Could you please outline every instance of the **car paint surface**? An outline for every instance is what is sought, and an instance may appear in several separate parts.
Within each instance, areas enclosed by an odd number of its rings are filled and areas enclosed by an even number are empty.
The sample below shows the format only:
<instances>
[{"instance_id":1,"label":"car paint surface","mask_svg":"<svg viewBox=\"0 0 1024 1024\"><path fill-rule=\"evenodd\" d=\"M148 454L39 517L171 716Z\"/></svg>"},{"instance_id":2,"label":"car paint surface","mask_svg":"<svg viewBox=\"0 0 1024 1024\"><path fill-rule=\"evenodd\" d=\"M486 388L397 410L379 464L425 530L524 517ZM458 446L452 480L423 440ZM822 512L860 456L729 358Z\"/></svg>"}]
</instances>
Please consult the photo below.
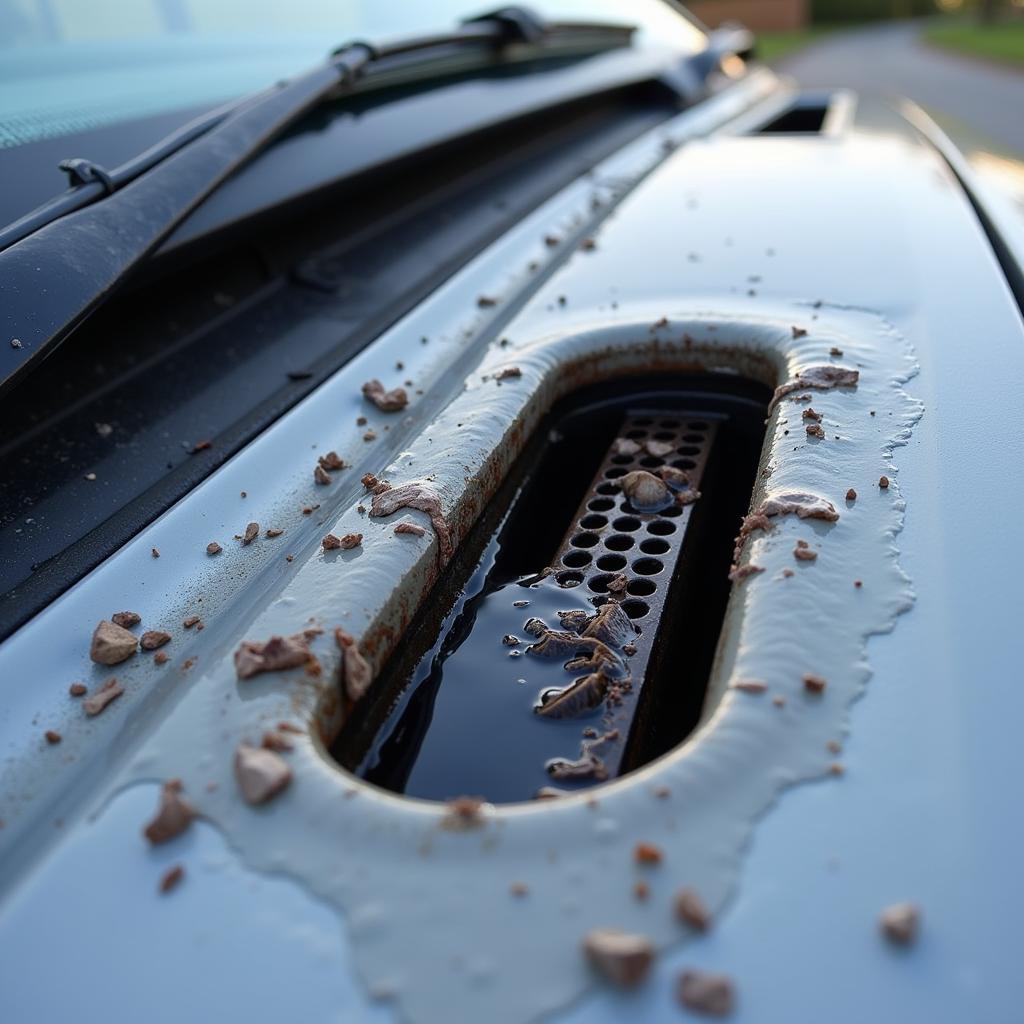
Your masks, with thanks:
<instances>
[{"instance_id":1,"label":"car paint surface","mask_svg":"<svg viewBox=\"0 0 1024 1024\"><path fill-rule=\"evenodd\" d=\"M369 999L352 965L351 926L296 884L248 870L204 823L175 850L147 851L139 833L156 787L141 783L98 803L126 761L144 778L146 740L189 694L188 672L143 679L87 731L42 754L76 761L44 777L40 734L67 713L66 685L87 672L86 641L96 618L125 605L167 622L202 603L209 629L187 649L204 665L229 658L234 639L283 595L290 571L280 550L230 562L230 586L203 562L206 541L294 509L295 482L324 433L358 450L355 430L342 437L335 416L354 423L360 383L403 360L426 394L382 447L393 460L458 393L467 371L506 330L515 340L634 322L636 310L723 312L736 319L810 318L818 301L842 316L887 322L912 345L919 372L905 385L924 413L895 459L906 519L894 542L916 595L914 608L866 646L873 678L850 715L844 774L791 790L757 823L733 893L708 937L670 945L648 984L635 994L615 994L598 985L563 1020L678 1020L673 975L685 965L727 971L739 987L736 1020L1005 1020L1014 1017L1015 922L1022 908L1014 867L1021 826L1011 770L1021 703L1016 625L1020 610L1012 528L1024 489L1016 467L1024 450L1024 427L1013 414L1024 396L1024 333L1021 318L977 220L946 164L888 111L862 108L852 129L838 138L730 137L727 131L668 152L657 134L544 206L134 541L1 647L5 892L0 977L14 1019L109 1018L112 997L90 980L108 969L123 1018L174 1019L226 1010L258 1021L278 1016L268 974L305 1014L342 1019L391 1018L393 1010ZM921 903L925 924L916 948L892 951L876 934L879 909L904 898ZM178 891L157 895L158 870L174 855L190 872ZM289 847L303 836L267 829L283 875L289 876ZM314 557L318 538L313 524L297 527L296 564ZM510 283L509 268L527 257L545 261L532 283ZM594 195L617 208L603 226L582 217ZM505 299L495 316L476 310L476 298L498 288ZM462 1019L464 1007L440 992L437 1019ZM594 232L599 260L573 253L572 240ZM103 935L139 936L108 958ZM567 244L547 254L540 238L557 229ZM220 926L226 917L237 935L231 946Z\"/></svg>"}]
</instances>

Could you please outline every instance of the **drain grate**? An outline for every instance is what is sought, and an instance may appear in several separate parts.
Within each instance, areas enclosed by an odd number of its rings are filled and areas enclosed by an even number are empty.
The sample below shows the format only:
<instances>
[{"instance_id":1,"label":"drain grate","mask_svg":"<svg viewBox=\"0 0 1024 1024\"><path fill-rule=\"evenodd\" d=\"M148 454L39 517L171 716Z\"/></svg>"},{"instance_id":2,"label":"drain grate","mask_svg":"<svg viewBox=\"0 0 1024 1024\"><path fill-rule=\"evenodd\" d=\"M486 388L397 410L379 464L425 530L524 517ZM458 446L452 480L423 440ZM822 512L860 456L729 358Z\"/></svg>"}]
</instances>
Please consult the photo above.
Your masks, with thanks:
<instances>
[{"instance_id":1,"label":"drain grate","mask_svg":"<svg viewBox=\"0 0 1024 1024\"><path fill-rule=\"evenodd\" d=\"M601 730L584 741L580 757L551 759L546 769L558 781L601 779L618 774L664 611L715 434L715 421L703 414L641 412L628 414L578 507L554 560L551 578L561 589L586 591L588 603L598 606L598 615L584 619L577 610L561 614L558 624L533 620L528 629L539 641L526 652L536 657L559 656L577 639L581 645L565 663L566 672L575 676L566 688L548 691L535 709L541 717L565 718L587 715L602 703ZM665 508L645 512L638 496L625 493L644 481L630 475L640 472L665 479L670 488ZM601 610L607 604L618 605L616 611Z\"/></svg>"}]
</instances>

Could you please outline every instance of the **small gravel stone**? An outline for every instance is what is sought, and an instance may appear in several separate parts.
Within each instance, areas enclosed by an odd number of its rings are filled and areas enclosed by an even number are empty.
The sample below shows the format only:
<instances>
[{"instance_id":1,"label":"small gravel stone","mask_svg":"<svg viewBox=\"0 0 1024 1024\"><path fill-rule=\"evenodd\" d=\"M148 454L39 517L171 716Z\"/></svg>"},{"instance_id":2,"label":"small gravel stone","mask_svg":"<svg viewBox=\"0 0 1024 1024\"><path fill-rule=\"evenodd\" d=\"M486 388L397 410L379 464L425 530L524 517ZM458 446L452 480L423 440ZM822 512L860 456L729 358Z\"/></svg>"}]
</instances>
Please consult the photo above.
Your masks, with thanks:
<instances>
[{"instance_id":1,"label":"small gravel stone","mask_svg":"<svg viewBox=\"0 0 1024 1024\"><path fill-rule=\"evenodd\" d=\"M108 620L101 620L97 626L92 637L90 652L90 659L96 663L110 666L124 661L135 653L139 640L126 629Z\"/></svg>"},{"instance_id":2,"label":"small gravel stone","mask_svg":"<svg viewBox=\"0 0 1024 1024\"><path fill-rule=\"evenodd\" d=\"M894 944L902 946L912 945L916 940L920 925L920 909L912 903L905 902L891 905L883 910L879 919L880 927L885 938Z\"/></svg>"},{"instance_id":3,"label":"small gravel stone","mask_svg":"<svg viewBox=\"0 0 1024 1024\"><path fill-rule=\"evenodd\" d=\"M115 677L104 683L101 687L83 701L83 707L87 715L91 717L99 714L113 701L124 693L123 687L119 684Z\"/></svg>"},{"instance_id":4,"label":"small gravel stone","mask_svg":"<svg viewBox=\"0 0 1024 1024\"><path fill-rule=\"evenodd\" d=\"M111 621L123 628L127 629L138 625L141 621L141 616L137 613L130 611L117 612L111 616Z\"/></svg>"},{"instance_id":5,"label":"small gravel stone","mask_svg":"<svg viewBox=\"0 0 1024 1024\"><path fill-rule=\"evenodd\" d=\"M165 631L155 630L151 630L144 633L141 638L140 643L141 648L146 651L155 650L167 643L171 640L171 635Z\"/></svg>"},{"instance_id":6,"label":"small gravel stone","mask_svg":"<svg viewBox=\"0 0 1024 1024\"><path fill-rule=\"evenodd\" d=\"M711 973L695 969L690 969L682 972L679 978L677 990L678 998L682 1005L698 1014L715 1017L724 1017L731 1013L734 1003L734 994L732 981L727 975Z\"/></svg>"},{"instance_id":7,"label":"small gravel stone","mask_svg":"<svg viewBox=\"0 0 1024 1024\"><path fill-rule=\"evenodd\" d=\"M646 936L609 928L598 928L588 933L582 946L588 959L608 980L621 987L628 988L635 987L645 980L653 964L655 956L654 946Z\"/></svg>"},{"instance_id":8,"label":"small gravel stone","mask_svg":"<svg viewBox=\"0 0 1024 1024\"><path fill-rule=\"evenodd\" d=\"M209 556L213 556L222 552L222 546L214 540L206 546L206 551Z\"/></svg>"},{"instance_id":9,"label":"small gravel stone","mask_svg":"<svg viewBox=\"0 0 1024 1024\"><path fill-rule=\"evenodd\" d=\"M239 788L245 801L251 805L259 805L269 801L281 793L291 783L292 773L288 764L276 751L240 744L236 750L234 768Z\"/></svg>"}]
</instances>

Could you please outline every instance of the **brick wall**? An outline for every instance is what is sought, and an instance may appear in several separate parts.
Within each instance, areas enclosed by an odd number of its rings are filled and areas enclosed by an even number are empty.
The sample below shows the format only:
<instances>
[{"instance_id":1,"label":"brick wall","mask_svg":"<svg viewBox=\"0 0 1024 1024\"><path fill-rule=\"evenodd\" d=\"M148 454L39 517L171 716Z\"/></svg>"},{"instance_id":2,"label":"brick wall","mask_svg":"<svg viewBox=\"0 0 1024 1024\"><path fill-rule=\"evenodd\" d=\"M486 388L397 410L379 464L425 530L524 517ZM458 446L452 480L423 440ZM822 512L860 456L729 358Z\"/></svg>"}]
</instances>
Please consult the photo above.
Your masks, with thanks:
<instances>
[{"instance_id":1,"label":"brick wall","mask_svg":"<svg viewBox=\"0 0 1024 1024\"><path fill-rule=\"evenodd\" d=\"M735 21L754 31L793 30L805 27L808 21L808 0L690 0L686 5L692 13L713 28L727 21Z\"/></svg>"}]
</instances>

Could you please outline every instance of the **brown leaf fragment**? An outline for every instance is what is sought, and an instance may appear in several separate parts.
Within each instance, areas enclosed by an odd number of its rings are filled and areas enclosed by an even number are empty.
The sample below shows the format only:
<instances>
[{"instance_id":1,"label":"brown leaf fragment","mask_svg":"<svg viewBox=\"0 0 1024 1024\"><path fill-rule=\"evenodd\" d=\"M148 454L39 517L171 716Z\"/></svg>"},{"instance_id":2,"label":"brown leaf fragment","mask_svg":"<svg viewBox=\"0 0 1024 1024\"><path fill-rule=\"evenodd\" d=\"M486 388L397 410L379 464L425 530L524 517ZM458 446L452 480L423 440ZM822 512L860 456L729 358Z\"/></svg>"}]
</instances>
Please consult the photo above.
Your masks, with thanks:
<instances>
[{"instance_id":1,"label":"brown leaf fragment","mask_svg":"<svg viewBox=\"0 0 1024 1024\"><path fill-rule=\"evenodd\" d=\"M267 528L264 534L266 538L271 539L277 538L283 534L285 530L278 528Z\"/></svg>"},{"instance_id":2,"label":"brown leaf fragment","mask_svg":"<svg viewBox=\"0 0 1024 1024\"><path fill-rule=\"evenodd\" d=\"M441 510L440 498L435 490L427 483L420 481L414 481L391 489L384 493L375 495L369 513L371 517L385 517L404 507L412 508L424 512L430 517L439 545L439 558L445 562L451 557L453 550L450 533Z\"/></svg>"},{"instance_id":3,"label":"brown leaf fragment","mask_svg":"<svg viewBox=\"0 0 1024 1024\"><path fill-rule=\"evenodd\" d=\"M303 633L299 633L287 637L273 636L265 642L244 641L235 652L234 656L237 678L246 679L261 673L284 670L304 665L312 659L312 655L308 648L309 636Z\"/></svg>"},{"instance_id":4,"label":"brown leaf fragment","mask_svg":"<svg viewBox=\"0 0 1024 1024\"><path fill-rule=\"evenodd\" d=\"M801 328L797 326L791 326L792 335L793 339L798 339L807 336L808 332L806 329Z\"/></svg>"},{"instance_id":5,"label":"brown leaf fragment","mask_svg":"<svg viewBox=\"0 0 1024 1024\"><path fill-rule=\"evenodd\" d=\"M701 1015L713 1017L724 1017L731 1013L735 1003L733 984L729 976L695 969L687 969L680 974L677 989L677 996L680 1003L687 1008Z\"/></svg>"},{"instance_id":6,"label":"brown leaf fragment","mask_svg":"<svg viewBox=\"0 0 1024 1024\"><path fill-rule=\"evenodd\" d=\"M769 406L769 414L783 398L796 391L807 389L827 390L839 387L855 387L859 379L859 370L830 364L823 364L808 367L798 372L795 378L777 387Z\"/></svg>"},{"instance_id":7,"label":"brown leaf fragment","mask_svg":"<svg viewBox=\"0 0 1024 1024\"><path fill-rule=\"evenodd\" d=\"M184 878L185 874L185 870L183 866L179 864L171 867L165 872L161 878L159 885L159 891L164 894L173 890Z\"/></svg>"},{"instance_id":8,"label":"brown leaf fragment","mask_svg":"<svg viewBox=\"0 0 1024 1024\"><path fill-rule=\"evenodd\" d=\"M101 620L94 631L90 648L90 657L93 662L104 665L114 665L124 661L135 653L139 640L126 629L108 620Z\"/></svg>"},{"instance_id":9,"label":"brown leaf fragment","mask_svg":"<svg viewBox=\"0 0 1024 1024\"><path fill-rule=\"evenodd\" d=\"M130 611L117 612L111 616L111 621L117 625L127 629L138 625L141 621L141 616L137 613Z\"/></svg>"},{"instance_id":10,"label":"brown leaf fragment","mask_svg":"<svg viewBox=\"0 0 1024 1024\"><path fill-rule=\"evenodd\" d=\"M183 627L186 629L191 629L200 623L201 619L199 615L192 615L183 620Z\"/></svg>"},{"instance_id":11,"label":"brown leaf fragment","mask_svg":"<svg viewBox=\"0 0 1024 1024\"><path fill-rule=\"evenodd\" d=\"M73 682L69 688L69 694L73 697L79 697L84 696L87 692L87 688L82 682Z\"/></svg>"},{"instance_id":12,"label":"brown leaf fragment","mask_svg":"<svg viewBox=\"0 0 1024 1024\"><path fill-rule=\"evenodd\" d=\"M246 527L242 539L243 546L249 545L252 541L256 539L260 530L259 524L256 522L249 522Z\"/></svg>"},{"instance_id":13,"label":"brown leaf fragment","mask_svg":"<svg viewBox=\"0 0 1024 1024\"><path fill-rule=\"evenodd\" d=\"M48 730L43 734L48 744L53 745L61 743L62 738L61 734L54 730Z\"/></svg>"},{"instance_id":14,"label":"brown leaf fragment","mask_svg":"<svg viewBox=\"0 0 1024 1024\"><path fill-rule=\"evenodd\" d=\"M804 561L815 561L818 557L818 553L806 546L806 541L802 547L799 542L792 552L794 556L797 560Z\"/></svg>"},{"instance_id":15,"label":"brown leaf fragment","mask_svg":"<svg viewBox=\"0 0 1024 1024\"><path fill-rule=\"evenodd\" d=\"M805 690L809 693L820 694L825 691L827 684L826 680L822 677L811 673L805 673L802 678Z\"/></svg>"},{"instance_id":16,"label":"brown leaf fragment","mask_svg":"<svg viewBox=\"0 0 1024 1024\"><path fill-rule=\"evenodd\" d=\"M767 684L761 680L748 679L735 681L730 685L730 689L733 689L750 694L762 694L766 692L767 688Z\"/></svg>"},{"instance_id":17,"label":"brown leaf fragment","mask_svg":"<svg viewBox=\"0 0 1024 1024\"><path fill-rule=\"evenodd\" d=\"M384 386L378 379L373 379L363 384L362 391L364 397L370 401L380 410L384 412L395 412L400 411L408 405L408 396L403 387L397 387L389 391L385 390Z\"/></svg>"},{"instance_id":18,"label":"brown leaf fragment","mask_svg":"<svg viewBox=\"0 0 1024 1024\"><path fill-rule=\"evenodd\" d=\"M338 471L346 468L345 461L333 450L318 458L318 463L323 470L327 471Z\"/></svg>"},{"instance_id":19,"label":"brown leaf fragment","mask_svg":"<svg viewBox=\"0 0 1024 1024\"><path fill-rule=\"evenodd\" d=\"M189 801L181 796L182 784L179 779L172 779L164 782L156 815L143 831L145 838L155 845L164 843L184 832L189 826L196 815L195 810Z\"/></svg>"},{"instance_id":20,"label":"brown leaf fragment","mask_svg":"<svg viewBox=\"0 0 1024 1024\"><path fill-rule=\"evenodd\" d=\"M733 566L728 575L729 580L733 582L741 582L752 576L760 573L764 571L764 567L751 563L747 563L741 566Z\"/></svg>"},{"instance_id":21,"label":"brown leaf fragment","mask_svg":"<svg viewBox=\"0 0 1024 1024\"><path fill-rule=\"evenodd\" d=\"M494 374L493 379L497 382L509 379L518 378L522 377L522 370L517 366L510 366L501 369Z\"/></svg>"},{"instance_id":22,"label":"brown leaf fragment","mask_svg":"<svg viewBox=\"0 0 1024 1024\"><path fill-rule=\"evenodd\" d=\"M342 547L341 539L332 533L328 533L322 540L322 546L325 551L330 550L336 550Z\"/></svg>"},{"instance_id":23,"label":"brown leaf fragment","mask_svg":"<svg viewBox=\"0 0 1024 1024\"><path fill-rule=\"evenodd\" d=\"M912 945L916 940L920 925L921 914L919 908L914 903L904 902L885 907L879 918L880 927L885 938L893 944L904 946Z\"/></svg>"},{"instance_id":24,"label":"brown leaf fragment","mask_svg":"<svg viewBox=\"0 0 1024 1024\"><path fill-rule=\"evenodd\" d=\"M817 421L815 422L820 422L823 416L811 407L803 410L801 415L803 419Z\"/></svg>"},{"instance_id":25,"label":"brown leaf fragment","mask_svg":"<svg viewBox=\"0 0 1024 1024\"><path fill-rule=\"evenodd\" d=\"M360 481L361 483L367 491L371 491L379 485L380 479L370 472L363 475Z\"/></svg>"},{"instance_id":26,"label":"brown leaf fragment","mask_svg":"<svg viewBox=\"0 0 1024 1024\"><path fill-rule=\"evenodd\" d=\"M691 887L683 887L675 894L674 905L675 913L678 920L701 932L706 931L710 925L711 919L709 911L697 891Z\"/></svg>"},{"instance_id":27,"label":"brown leaf fragment","mask_svg":"<svg viewBox=\"0 0 1024 1024\"><path fill-rule=\"evenodd\" d=\"M222 547L217 541L211 541L206 547L206 553L210 556L214 556L222 552Z\"/></svg>"},{"instance_id":28,"label":"brown leaf fragment","mask_svg":"<svg viewBox=\"0 0 1024 1024\"><path fill-rule=\"evenodd\" d=\"M768 517L780 516L794 514L803 519L810 518L833 522L839 520L839 514L831 503L817 495L806 492L780 492L769 496L764 500L758 510L759 514Z\"/></svg>"},{"instance_id":29,"label":"brown leaf fragment","mask_svg":"<svg viewBox=\"0 0 1024 1024\"><path fill-rule=\"evenodd\" d=\"M661 864L663 857L661 849L655 845L647 842L637 842L634 848L634 861L639 864L646 865L657 865Z\"/></svg>"},{"instance_id":30,"label":"brown leaf fragment","mask_svg":"<svg viewBox=\"0 0 1024 1024\"><path fill-rule=\"evenodd\" d=\"M824 439L826 435L821 425L817 423L806 424L805 430L808 436L818 439Z\"/></svg>"},{"instance_id":31,"label":"brown leaf fragment","mask_svg":"<svg viewBox=\"0 0 1024 1024\"><path fill-rule=\"evenodd\" d=\"M243 743L236 748L234 765L235 777L244 800L251 805L258 805L268 802L282 792L291 783L292 771L287 762L275 751L250 746Z\"/></svg>"},{"instance_id":32,"label":"brown leaf fragment","mask_svg":"<svg viewBox=\"0 0 1024 1024\"><path fill-rule=\"evenodd\" d=\"M142 649L146 651L155 650L167 643L171 640L171 635L165 631L155 630L151 630L142 634L140 645Z\"/></svg>"},{"instance_id":33,"label":"brown leaf fragment","mask_svg":"<svg viewBox=\"0 0 1024 1024\"><path fill-rule=\"evenodd\" d=\"M399 535L413 535L419 537L424 536L426 532L425 528L417 524L408 522L403 522L396 525L394 529L394 534Z\"/></svg>"},{"instance_id":34,"label":"brown leaf fragment","mask_svg":"<svg viewBox=\"0 0 1024 1024\"><path fill-rule=\"evenodd\" d=\"M598 928L589 932L584 939L583 948L585 954L594 967L607 979L620 987L629 988L635 987L645 980L654 962L655 954L653 943L645 936L610 928Z\"/></svg>"},{"instance_id":35,"label":"brown leaf fragment","mask_svg":"<svg viewBox=\"0 0 1024 1024\"><path fill-rule=\"evenodd\" d=\"M275 751L281 753L293 750L293 744L279 731L272 730L268 730L263 733L261 743L261 747L265 749Z\"/></svg>"},{"instance_id":36,"label":"brown leaf fragment","mask_svg":"<svg viewBox=\"0 0 1024 1024\"><path fill-rule=\"evenodd\" d=\"M349 699L355 702L364 696L372 681L372 669L369 663L359 650L356 640L353 636L338 626L334 632L336 643L343 656L342 673L344 690Z\"/></svg>"},{"instance_id":37,"label":"brown leaf fragment","mask_svg":"<svg viewBox=\"0 0 1024 1024\"><path fill-rule=\"evenodd\" d=\"M351 550L361 545L363 537L361 533L348 533L341 537L339 543L340 548L344 550Z\"/></svg>"},{"instance_id":38,"label":"brown leaf fragment","mask_svg":"<svg viewBox=\"0 0 1024 1024\"><path fill-rule=\"evenodd\" d=\"M91 717L101 713L105 707L124 693L123 687L118 682L115 677L106 682L83 701L83 707L87 715Z\"/></svg>"}]
</instances>

